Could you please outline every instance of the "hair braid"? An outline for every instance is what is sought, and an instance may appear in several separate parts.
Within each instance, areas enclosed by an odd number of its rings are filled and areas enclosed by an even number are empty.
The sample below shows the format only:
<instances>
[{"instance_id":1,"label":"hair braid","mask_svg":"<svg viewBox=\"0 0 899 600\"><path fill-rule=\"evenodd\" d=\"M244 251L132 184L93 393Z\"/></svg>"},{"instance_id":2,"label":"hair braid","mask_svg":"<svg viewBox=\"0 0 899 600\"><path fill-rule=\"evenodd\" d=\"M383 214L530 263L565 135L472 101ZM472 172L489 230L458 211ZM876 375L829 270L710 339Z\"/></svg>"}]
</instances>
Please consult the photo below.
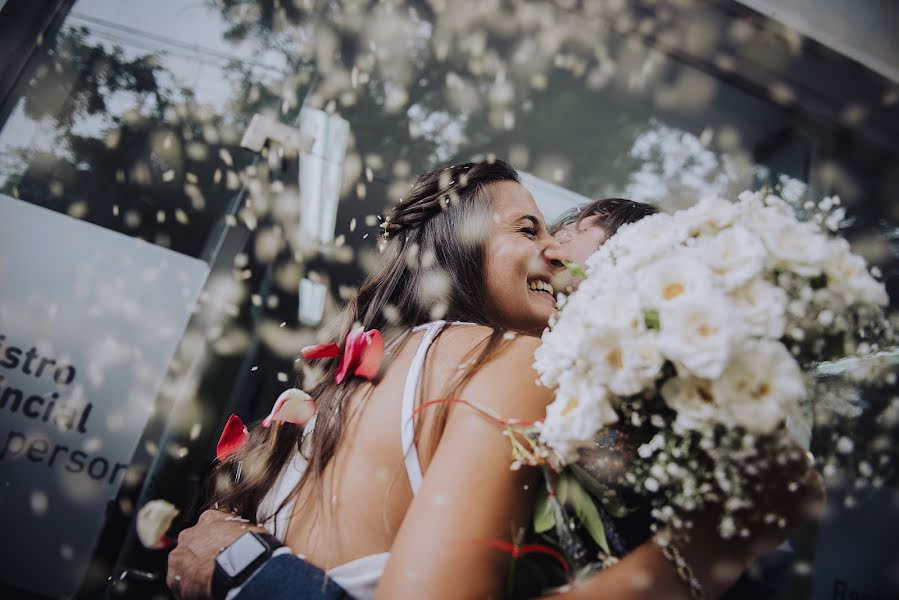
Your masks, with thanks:
<instances>
[{"instance_id":1,"label":"hair braid","mask_svg":"<svg viewBox=\"0 0 899 600\"><path fill-rule=\"evenodd\" d=\"M402 231L416 228L435 215L448 209L453 202L459 202L461 195L469 180L468 171L484 163L464 163L459 165L453 165L427 174L419 178L405 197L391 209L381 225L383 238L388 239Z\"/></svg>"}]
</instances>

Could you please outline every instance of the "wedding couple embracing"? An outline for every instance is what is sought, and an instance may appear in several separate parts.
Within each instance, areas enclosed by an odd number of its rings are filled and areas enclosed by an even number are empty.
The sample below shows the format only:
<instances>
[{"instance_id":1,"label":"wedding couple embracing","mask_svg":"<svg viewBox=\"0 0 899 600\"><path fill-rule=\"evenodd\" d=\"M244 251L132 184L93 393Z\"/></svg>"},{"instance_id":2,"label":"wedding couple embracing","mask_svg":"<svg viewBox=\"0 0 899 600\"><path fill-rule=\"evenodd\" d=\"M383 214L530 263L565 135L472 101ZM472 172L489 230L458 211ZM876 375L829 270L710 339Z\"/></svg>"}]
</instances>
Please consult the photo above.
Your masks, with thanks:
<instances>
[{"instance_id":1,"label":"wedding couple embracing","mask_svg":"<svg viewBox=\"0 0 899 600\"><path fill-rule=\"evenodd\" d=\"M583 274L578 268L622 226L659 212L652 206L621 200L596 201L551 228L512 167L498 160L452 166L424 174L384 220L381 261L346 307L337 343L307 353L325 372L310 394L316 408L314 422L283 418L252 428L244 446L222 460L215 475L216 493L195 527L183 531L169 558L167 583L181 598L502 598L527 587L512 580L528 576L516 563L526 554L543 558L566 573L561 585L538 592L558 598L620 598L717 597L734 584L750 563L781 545L809 516L809 506L820 500L821 488L813 468L805 461L771 463L749 495L766 501L779 516L776 522L733 536L721 536L721 507L706 505L650 534L648 512L635 511L618 527L600 498L589 496L593 509L575 501L570 505L592 533L600 530L599 546L569 540L566 516L546 508L558 506L552 462L519 438L521 430L545 419L557 392L539 383L534 365L542 334L557 313L557 294L575 288ZM558 547L534 535L534 515L544 509L562 525ZM573 574L565 557L599 552L603 568ZM603 443L607 455L620 450L622 462L635 452L626 439ZM785 493L786 479L805 483ZM590 470L602 480L602 464L593 464ZM563 309L592 310L583 303ZM607 354L612 367L622 356Z\"/></svg>"}]
</instances>

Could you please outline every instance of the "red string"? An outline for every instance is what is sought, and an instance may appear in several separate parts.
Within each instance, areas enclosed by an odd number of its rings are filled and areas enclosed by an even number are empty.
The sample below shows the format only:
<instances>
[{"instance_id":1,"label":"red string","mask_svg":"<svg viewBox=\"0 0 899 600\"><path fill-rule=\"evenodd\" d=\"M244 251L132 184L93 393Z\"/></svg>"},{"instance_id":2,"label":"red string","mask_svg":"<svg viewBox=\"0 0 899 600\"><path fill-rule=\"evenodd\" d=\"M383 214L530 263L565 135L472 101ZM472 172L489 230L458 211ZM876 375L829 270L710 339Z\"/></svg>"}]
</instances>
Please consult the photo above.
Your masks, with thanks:
<instances>
[{"instance_id":1,"label":"red string","mask_svg":"<svg viewBox=\"0 0 899 600\"><path fill-rule=\"evenodd\" d=\"M468 404L465 401L457 398L442 398L440 399L431 400L423 403L413 411L412 416L414 418L424 409L437 404L450 403L459 403Z\"/></svg>"},{"instance_id":2,"label":"red string","mask_svg":"<svg viewBox=\"0 0 899 600\"><path fill-rule=\"evenodd\" d=\"M424 402L417 408L413 411L412 418L416 417L420 411L433 405L447 403L455 403L467 405L477 411L498 423L507 426L514 426L529 427L541 422L543 419L533 420L522 420L510 418L504 418L494 417L488 414L483 410L474 405L469 401L457 398L441 398Z\"/></svg>"},{"instance_id":3,"label":"red string","mask_svg":"<svg viewBox=\"0 0 899 600\"><path fill-rule=\"evenodd\" d=\"M487 546L509 553L515 559L528 554L541 554L549 556L559 562L564 569L569 578L571 575L570 568L566 560L559 552L552 548L547 546L537 544L533 544L521 546L500 540L492 539L483 539L481 540L474 540L474 543Z\"/></svg>"}]
</instances>

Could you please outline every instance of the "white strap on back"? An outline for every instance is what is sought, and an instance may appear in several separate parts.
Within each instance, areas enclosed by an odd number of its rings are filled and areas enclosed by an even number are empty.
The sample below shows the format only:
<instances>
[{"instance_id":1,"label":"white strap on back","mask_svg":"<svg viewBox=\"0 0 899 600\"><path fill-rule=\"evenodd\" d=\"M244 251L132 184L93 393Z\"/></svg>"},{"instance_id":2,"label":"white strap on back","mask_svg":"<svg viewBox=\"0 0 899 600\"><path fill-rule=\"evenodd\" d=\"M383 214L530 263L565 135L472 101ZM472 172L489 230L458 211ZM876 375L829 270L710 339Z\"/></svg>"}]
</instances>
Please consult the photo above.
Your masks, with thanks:
<instances>
[{"instance_id":1,"label":"white strap on back","mask_svg":"<svg viewBox=\"0 0 899 600\"><path fill-rule=\"evenodd\" d=\"M415 399L421 374L428 349L436 336L445 324L442 320L415 327L414 332L425 328L426 332L410 365L406 381L402 400L401 417L401 440L405 466L413 494L416 495L421 485L423 475L415 445L413 415L415 404Z\"/></svg>"},{"instance_id":2,"label":"white strap on back","mask_svg":"<svg viewBox=\"0 0 899 600\"><path fill-rule=\"evenodd\" d=\"M439 320L413 327L413 332L426 331L415 356L412 361L408 372L402 401L401 416L401 440L405 466L413 494L416 495L422 483L423 475L414 441L415 433L413 419L416 394L418 390L419 381L428 349L440 331L447 323L443 320ZM458 321L453 321L449 325L475 325L475 323Z\"/></svg>"}]
</instances>

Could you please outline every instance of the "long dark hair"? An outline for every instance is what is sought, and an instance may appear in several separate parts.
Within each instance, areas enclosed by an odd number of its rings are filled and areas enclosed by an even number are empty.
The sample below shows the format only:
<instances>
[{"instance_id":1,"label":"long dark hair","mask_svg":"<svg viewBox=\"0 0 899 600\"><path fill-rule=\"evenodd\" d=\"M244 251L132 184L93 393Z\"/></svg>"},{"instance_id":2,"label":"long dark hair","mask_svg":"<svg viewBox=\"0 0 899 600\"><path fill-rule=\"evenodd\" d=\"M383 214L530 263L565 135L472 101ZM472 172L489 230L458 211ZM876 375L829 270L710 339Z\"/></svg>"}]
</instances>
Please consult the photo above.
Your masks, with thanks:
<instances>
[{"instance_id":1,"label":"long dark hair","mask_svg":"<svg viewBox=\"0 0 899 600\"><path fill-rule=\"evenodd\" d=\"M475 349L471 367L455 379L450 394L458 390L501 346L505 331L499 324L489 322L483 305L486 297L485 241L494 210L488 186L501 181L519 181L516 170L503 161L493 160L451 166L423 174L384 220L380 267L368 277L343 312L338 340L342 348L350 331L356 327L381 330L386 345L385 365L401 345L413 326L437 319L472 322L493 327L492 335ZM218 465L213 475L210 506L231 510L255 521L260 502L273 485L287 460L300 448L302 429L287 422L266 429L254 427L245 446ZM338 386L333 382L338 360L328 360L322 377L309 393L316 399L318 410L310 446L304 448L309 464L293 494L309 482L320 484L324 470L338 450L349 416L345 406L362 381L351 377ZM436 417L437 427L442 427L447 412L440 406ZM234 474L240 464L241 477L236 484Z\"/></svg>"}]
</instances>

